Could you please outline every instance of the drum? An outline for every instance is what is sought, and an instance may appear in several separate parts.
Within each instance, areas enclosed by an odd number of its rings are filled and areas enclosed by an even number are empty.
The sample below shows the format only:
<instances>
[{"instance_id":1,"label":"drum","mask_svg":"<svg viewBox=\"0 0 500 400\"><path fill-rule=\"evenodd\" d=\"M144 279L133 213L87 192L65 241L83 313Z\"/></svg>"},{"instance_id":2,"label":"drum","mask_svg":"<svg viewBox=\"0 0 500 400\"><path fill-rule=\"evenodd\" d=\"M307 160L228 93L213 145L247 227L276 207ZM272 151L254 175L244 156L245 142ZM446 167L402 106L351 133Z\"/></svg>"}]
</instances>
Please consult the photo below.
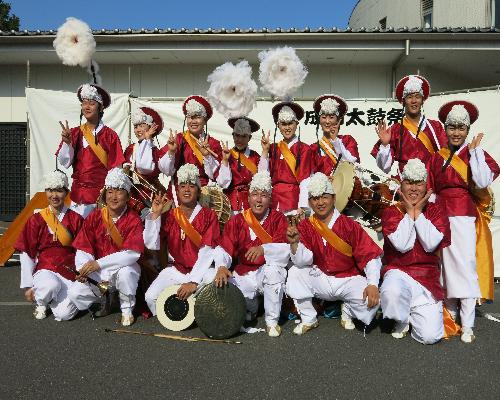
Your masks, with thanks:
<instances>
[{"instance_id":1,"label":"drum","mask_svg":"<svg viewBox=\"0 0 500 400\"><path fill-rule=\"evenodd\" d=\"M166 328L172 331L181 331L190 327L193 323L195 319L194 311L195 301L194 296L190 296L187 300L180 300L177 296L177 292L181 285L172 285L162 291L156 301L156 309L158 321Z\"/></svg>"},{"instance_id":2,"label":"drum","mask_svg":"<svg viewBox=\"0 0 500 400\"><path fill-rule=\"evenodd\" d=\"M232 214L232 210L230 201L220 188L216 186L205 186L201 188L200 200L199 201L202 206L213 209L217 214L221 232L222 232L224 225L228 221Z\"/></svg>"}]
</instances>

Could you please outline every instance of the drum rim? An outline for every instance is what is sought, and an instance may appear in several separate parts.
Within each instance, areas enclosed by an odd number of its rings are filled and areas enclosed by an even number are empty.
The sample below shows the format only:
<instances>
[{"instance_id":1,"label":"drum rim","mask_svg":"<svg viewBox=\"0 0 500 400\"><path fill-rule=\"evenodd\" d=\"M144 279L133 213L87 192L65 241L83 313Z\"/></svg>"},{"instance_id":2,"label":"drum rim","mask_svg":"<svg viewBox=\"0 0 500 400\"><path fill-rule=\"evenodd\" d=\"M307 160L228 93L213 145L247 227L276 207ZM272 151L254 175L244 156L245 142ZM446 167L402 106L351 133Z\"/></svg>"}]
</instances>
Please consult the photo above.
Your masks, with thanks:
<instances>
[{"instance_id":1,"label":"drum rim","mask_svg":"<svg viewBox=\"0 0 500 400\"><path fill-rule=\"evenodd\" d=\"M188 313L184 319L179 321L174 321L168 318L169 317L165 314L164 307L165 301L174 294L176 294L181 285L179 284L169 286L162 290L156 301L156 306L157 318L161 325L167 329L173 331L180 331L184 330L188 328L193 324L195 320L194 311L195 304L195 300L194 296L189 296L187 300L189 307Z\"/></svg>"},{"instance_id":2,"label":"drum rim","mask_svg":"<svg viewBox=\"0 0 500 400\"><path fill-rule=\"evenodd\" d=\"M356 176L355 172L355 168L354 164L345 161L341 161L338 166L333 175L333 180L332 184L336 193L335 206L338 211L341 212L344 210L348 203L351 195L354 188L354 180ZM349 176L345 177L345 174L337 174L337 172L345 172L349 172ZM348 194L347 192L347 186L350 177L351 181L349 185L350 189ZM350 168L349 171L345 171L346 166ZM343 181L340 184L339 181L341 177Z\"/></svg>"}]
</instances>

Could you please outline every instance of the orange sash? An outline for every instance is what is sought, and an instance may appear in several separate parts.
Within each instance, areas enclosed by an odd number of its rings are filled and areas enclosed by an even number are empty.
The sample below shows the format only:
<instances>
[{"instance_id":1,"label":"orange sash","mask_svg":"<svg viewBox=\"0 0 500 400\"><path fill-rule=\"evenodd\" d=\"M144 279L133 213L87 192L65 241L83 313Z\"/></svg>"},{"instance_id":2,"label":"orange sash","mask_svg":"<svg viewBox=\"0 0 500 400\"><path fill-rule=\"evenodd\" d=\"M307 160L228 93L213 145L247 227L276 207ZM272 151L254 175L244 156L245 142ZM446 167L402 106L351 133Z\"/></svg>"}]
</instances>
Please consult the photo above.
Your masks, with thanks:
<instances>
[{"instance_id":1,"label":"orange sash","mask_svg":"<svg viewBox=\"0 0 500 400\"><path fill-rule=\"evenodd\" d=\"M53 233L54 239L59 241L63 246L71 246L72 242L72 236L64 226L57 218L50 208L51 207L46 207L40 211L40 214L49 227Z\"/></svg>"},{"instance_id":2,"label":"orange sash","mask_svg":"<svg viewBox=\"0 0 500 400\"><path fill-rule=\"evenodd\" d=\"M196 230L192 225L184 214L178 206L173 211L174 216L177 222L183 231L191 241L194 245L195 244L198 248L201 247L202 237Z\"/></svg>"},{"instance_id":3,"label":"orange sash","mask_svg":"<svg viewBox=\"0 0 500 400\"><path fill-rule=\"evenodd\" d=\"M491 196L487 188L482 189L472 189L470 192L477 209L478 217L475 222L476 230L476 267L481 294L482 299L493 300L494 296L494 266L492 244L492 236L488 225L491 220L491 216L486 212L491 201ZM459 157L455 153L450 164L453 169L460 175L464 182L468 184L468 165ZM441 148L439 153L446 161L449 157L451 151L447 148Z\"/></svg>"},{"instance_id":4,"label":"orange sash","mask_svg":"<svg viewBox=\"0 0 500 400\"><path fill-rule=\"evenodd\" d=\"M257 167L253 161L249 159L246 155L242 153L238 153L235 149L231 149L231 154L237 161L239 156L239 158L240 162L250 171L253 176L257 173Z\"/></svg>"},{"instance_id":5,"label":"orange sash","mask_svg":"<svg viewBox=\"0 0 500 400\"><path fill-rule=\"evenodd\" d=\"M109 214L109 211L107 207L103 207L101 210L102 218L108 233L115 245L119 246L120 248L123 244L123 239L121 235Z\"/></svg>"},{"instance_id":6,"label":"orange sash","mask_svg":"<svg viewBox=\"0 0 500 400\"><path fill-rule=\"evenodd\" d=\"M335 233L330 229L314 215L308 218L310 222L317 232L335 249L348 257L352 257L352 247Z\"/></svg>"},{"instance_id":7,"label":"orange sash","mask_svg":"<svg viewBox=\"0 0 500 400\"><path fill-rule=\"evenodd\" d=\"M296 167L296 161L295 157L288 147L288 146L284 141L280 141L278 145L281 153L295 178L297 178Z\"/></svg>"},{"instance_id":8,"label":"orange sash","mask_svg":"<svg viewBox=\"0 0 500 400\"><path fill-rule=\"evenodd\" d=\"M453 336L456 336L460 334L461 329L460 325L457 324L444 304L443 305L443 318L444 330L444 334L443 338L448 339Z\"/></svg>"},{"instance_id":9,"label":"orange sash","mask_svg":"<svg viewBox=\"0 0 500 400\"><path fill-rule=\"evenodd\" d=\"M337 164L337 159L334 148L329 139L324 136L323 136L322 140L318 141L321 148L325 153L331 160L334 166Z\"/></svg>"},{"instance_id":10,"label":"orange sash","mask_svg":"<svg viewBox=\"0 0 500 400\"><path fill-rule=\"evenodd\" d=\"M95 138L87 124L80 125L80 128L84 137L94 153L105 167L108 168L108 157L106 152L98 142L96 145Z\"/></svg>"},{"instance_id":11,"label":"orange sash","mask_svg":"<svg viewBox=\"0 0 500 400\"><path fill-rule=\"evenodd\" d=\"M183 136L186 141L201 165L203 165L204 159L203 155L198 147L197 141L192 135L189 131L183 132Z\"/></svg>"},{"instance_id":12,"label":"orange sash","mask_svg":"<svg viewBox=\"0 0 500 400\"><path fill-rule=\"evenodd\" d=\"M424 132L422 129L418 134L418 138L426 148L429 152L430 154L434 154L435 153L434 146L433 146L431 141L428 137ZM404 116L403 121L403 126L411 132L416 137L418 129L418 127L414 125L414 124Z\"/></svg>"},{"instance_id":13,"label":"orange sash","mask_svg":"<svg viewBox=\"0 0 500 400\"><path fill-rule=\"evenodd\" d=\"M272 243L272 237L262 226L256 218L251 209L245 209L242 214L249 227L251 228L256 235L261 241L264 244Z\"/></svg>"}]
</instances>

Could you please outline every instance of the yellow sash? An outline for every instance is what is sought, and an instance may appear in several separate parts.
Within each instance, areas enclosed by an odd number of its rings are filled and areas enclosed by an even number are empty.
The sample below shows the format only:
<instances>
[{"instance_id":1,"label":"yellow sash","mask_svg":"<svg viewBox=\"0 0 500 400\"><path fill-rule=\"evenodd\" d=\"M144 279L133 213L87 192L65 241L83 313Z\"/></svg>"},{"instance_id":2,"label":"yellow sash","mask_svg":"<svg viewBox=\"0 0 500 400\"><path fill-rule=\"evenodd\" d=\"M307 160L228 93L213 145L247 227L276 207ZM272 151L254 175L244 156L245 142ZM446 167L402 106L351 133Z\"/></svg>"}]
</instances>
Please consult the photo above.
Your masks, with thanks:
<instances>
[{"instance_id":1,"label":"yellow sash","mask_svg":"<svg viewBox=\"0 0 500 400\"><path fill-rule=\"evenodd\" d=\"M449 339L450 337L457 336L460 334L461 329L460 325L457 324L444 304L443 305L443 313L444 335L444 339Z\"/></svg>"},{"instance_id":2,"label":"yellow sash","mask_svg":"<svg viewBox=\"0 0 500 400\"><path fill-rule=\"evenodd\" d=\"M335 151L329 139L324 136L323 136L322 140L318 141L321 148L325 153L331 160L334 166L337 164L337 158L335 152Z\"/></svg>"},{"instance_id":3,"label":"yellow sash","mask_svg":"<svg viewBox=\"0 0 500 400\"><path fill-rule=\"evenodd\" d=\"M235 149L231 149L231 154L237 161L239 156L239 158L241 163L250 171L253 176L257 173L257 167L253 161L248 158L245 154L237 152Z\"/></svg>"},{"instance_id":4,"label":"yellow sash","mask_svg":"<svg viewBox=\"0 0 500 400\"><path fill-rule=\"evenodd\" d=\"M59 241L63 246L71 246L72 242L72 236L51 210L49 206L40 211L40 214L49 227L52 231L55 239Z\"/></svg>"},{"instance_id":5,"label":"yellow sash","mask_svg":"<svg viewBox=\"0 0 500 400\"><path fill-rule=\"evenodd\" d=\"M178 206L173 211L174 216L177 222L183 231L187 236L198 248L201 247L202 237L196 230L192 225L184 214Z\"/></svg>"},{"instance_id":6,"label":"yellow sash","mask_svg":"<svg viewBox=\"0 0 500 400\"><path fill-rule=\"evenodd\" d=\"M109 214L109 211L107 207L105 207L101 209L102 218L108 233L116 246L121 247L123 243L123 239L121 235Z\"/></svg>"},{"instance_id":7,"label":"yellow sash","mask_svg":"<svg viewBox=\"0 0 500 400\"><path fill-rule=\"evenodd\" d=\"M272 237L262 226L256 218L251 209L245 209L242 214L245 220L249 226L260 240L264 244L272 243Z\"/></svg>"},{"instance_id":8,"label":"yellow sash","mask_svg":"<svg viewBox=\"0 0 500 400\"><path fill-rule=\"evenodd\" d=\"M296 167L296 161L295 157L288 147L288 146L284 141L280 141L278 145L281 153L295 178L297 178Z\"/></svg>"},{"instance_id":9,"label":"yellow sash","mask_svg":"<svg viewBox=\"0 0 500 400\"><path fill-rule=\"evenodd\" d=\"M322 222L314 215L313 215L308 219L312 225L321 236L335 249L348 257L352 257L352 247L341 238L326 225Z\"/></svg>"},{"instance_id":10,"label":"yellow sash","mask_svg":"<svg viewBox=\"0 0 500 400\"><path fill-rule=\"evenodd\" d=\"M434 154L435 152L434 147L432 143L426 134L425 134L422 129L418 134L418 138L426 148L429 152L430 154ZM411 132L415 136L417 135L418 127L414 125L414 124L404 116L403 121L403 126Z\"/></svg>"},{"instance_id":11,"label":"yellow sash","mask_svg":"<svg viewBox=\"0 0 500 400\"><path fill-rule=\"evenodd\" d=\"M108 168L108 157L106 152L98 142L96 145L95 138L87 124L80 125L80 128L84 137L94 153L105 167Z\"/></svg>"},{"instance_id":12,"label":"yellow sash","mask_svg":"<svg viewBox=\"0 0 500 400\"><path fill-rule=\"evenodd\" d=\"M183 132L183 136L186 141L201 165L203 165L204 159L204 158L201 152L198 147L197 141L192 135L189 131Z\"/></svg>"},{"instance_id":13,"label":"yellow sash","mask_svg":"<svg viewBox=\"0 0 500 400\"><path fill-rule=\"evenodd\" d=\"M486 212L491 201L491 196L487 188L482 189L471 189L470 191L478 213L478 217L475 222L476 230L476 266L482 299L493 300L494 296L494 268L492 244L492 236L488 225L491 220L491 216ZM455 153L450 164L453 169L460 175L464 182L468 184L468 165L459 157ZM450 157L450 150L447 148L441 148L439 154L446 160Z\"/></svg>"}]
</instances>

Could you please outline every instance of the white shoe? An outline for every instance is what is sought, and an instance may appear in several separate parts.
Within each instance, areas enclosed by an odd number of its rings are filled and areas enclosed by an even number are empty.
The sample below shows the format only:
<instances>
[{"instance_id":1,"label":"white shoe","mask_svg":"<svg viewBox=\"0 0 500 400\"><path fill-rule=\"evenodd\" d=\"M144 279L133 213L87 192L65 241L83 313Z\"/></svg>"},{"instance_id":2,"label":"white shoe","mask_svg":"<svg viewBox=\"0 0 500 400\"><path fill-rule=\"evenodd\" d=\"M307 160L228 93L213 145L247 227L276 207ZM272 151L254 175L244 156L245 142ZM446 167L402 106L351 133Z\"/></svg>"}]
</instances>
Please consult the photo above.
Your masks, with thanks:
<instances>
[{"instance_id":1,"label":"white shoe","mask_svg":"<svg viewBox=\"0 0 500 400\"><path fill-rule=\"evenodd\" d=\"M297 335L302 335L313 329L318 327L320 322L316 321L314 323L310 324L300 323L293 329L293 333Z\"/></svg>"},{"instance_id":2,"label":"white shoe","mask_svg":"<svg viewBox=\"0 0 500 400\"><path fill-rule=\"evenodd\" d=\"M463 329L462 327L461 341L465 343L470 343L474 341L475 339L472 328L470 328L464 327Z\"/></svg>"},{"instance_id":3,"label":"white shoe","mask_svg":"<svg viewBox=\"0 0 500 400\"><path fill-rule=\"evenodd\" d=\"M266 326L266 331L269 337L279 337L281 334L281 327L278 325L274 325L276 326Z\"/></svg>"},{"instance_id":4,"label":"white shoe","mask_svg":"<svg viewBox=\"0 0 500 400\"><path fill-rule=\"evenodd\" d=\"M36 306L35 310L33 313L34 318L38 320L39 320L43 319L47 317L47 307L42 305L37 305L39 306Z\"/></svg>"},{"instance_id":5,"label":"white shoe","mask_svg":"<svg viewBox=\"0 0 500 400\"><path fill-rule=\"evenodd\" d=\"M345 308L344 304L342 304L341 311L341 320L340 322L342 327L347 330L351 330L355 329L355 326L351 317L349 317L345 310Z\"/></svg>"},{"instance_id":6,"label":"white shoe","mask_svg":"<svg viewBox=\"0 0 500 400\"><path fill-rule=\"evenodd\" d=\"M122 314L121 321L121 325L124 326L129 326L133 324L135 320L134 316L131 314Z\"/></svg>"},{"instance_id":7,"label":"white shoe","mask_svg":"<svg viewBox=\"0 0 500 400\"><path fill-rule=\"evenodd\" d=\"M393 332L391 334L393 338L397 339L401 339L407 336L407 335L409 331L409 324L407 323L396 322Z\"/></svg>"}]
</instances>

